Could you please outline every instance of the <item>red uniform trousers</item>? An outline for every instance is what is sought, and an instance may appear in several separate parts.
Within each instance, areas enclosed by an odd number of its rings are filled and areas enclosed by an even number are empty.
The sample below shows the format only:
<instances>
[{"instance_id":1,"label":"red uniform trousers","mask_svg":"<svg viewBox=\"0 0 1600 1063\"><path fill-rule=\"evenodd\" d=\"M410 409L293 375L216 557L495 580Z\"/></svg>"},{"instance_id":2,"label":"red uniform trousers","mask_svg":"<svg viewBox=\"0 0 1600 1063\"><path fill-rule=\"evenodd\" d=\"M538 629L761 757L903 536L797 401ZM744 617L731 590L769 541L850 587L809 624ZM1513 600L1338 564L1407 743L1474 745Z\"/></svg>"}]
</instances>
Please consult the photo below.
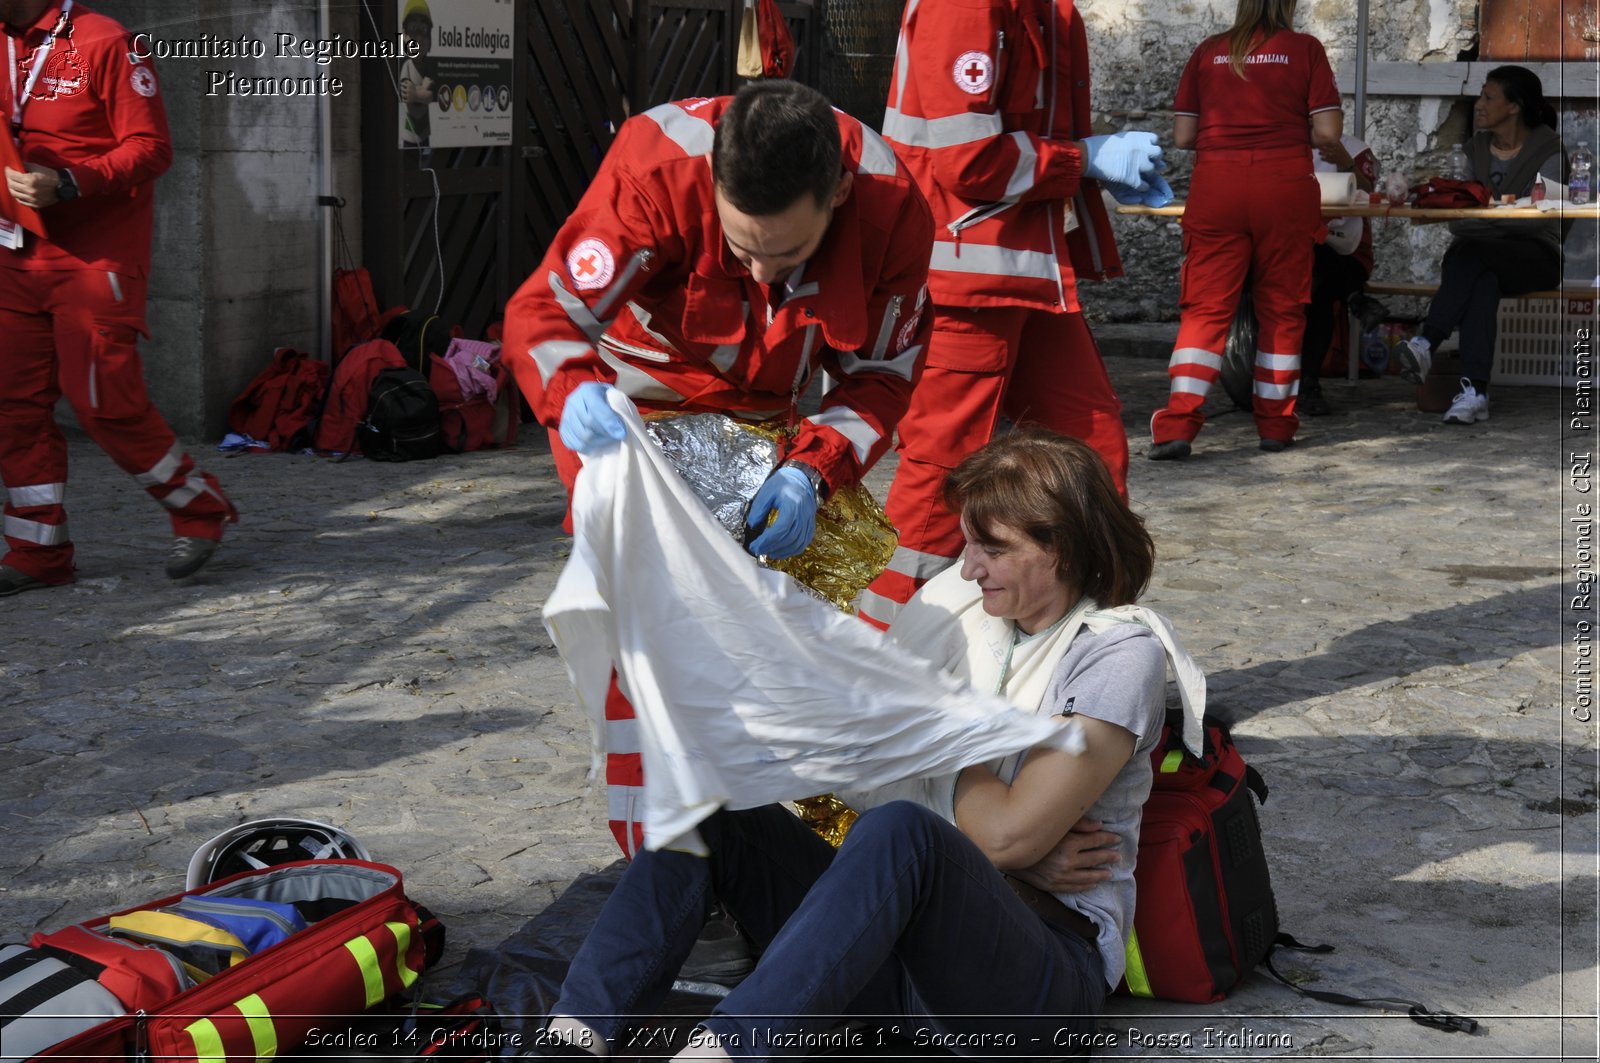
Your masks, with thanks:
<instances>
[{"instance_id":1,"label":"red uniform trousers","mask_svg":"<svg viewBox=\"0 0 1600 1063\"><path fill-rule=\"evenodd\" d=\"M1295 412L1305 305L1309 300L1316 231L1320 225L1319 188L1312 174L1309 148L1280 148L1254 151L1202 151L1198 155L1183 220L1183 259L1180 294L1181 323L1169 369L1171 388L1168 404L1151 418L1154 443L1195 439L1205 421L1201 409L1207 392L1219 376L1227 337L1247 275L1251 279L1258 329L1254 377L1253 410L1260 438L1292 441L1299 423Z\"/></svg>"},{"instance_id":2,"label":"red uniform trousers","mask_svg":"<svg viewBox=\"0 0 1600 1063\"><path fill-rule=\"evenodd\" d=\"M955 560L964 545L958 515L948 511L941 498L942 481L961 460L990 441L1002 415L1014 423L1038 425L1086 442L1101 455L1125 499L1129 450L1119 402L1095 341L1081 313L1054 313L1022 307L938 307L925 370L914 388L909 409L898 425L899 464L884 508L900 539L888 566L860 596L860 617L883 629L921 585Z\"/></svg>"},{"instance_id":3,"label":"red uniform trousers","mask_svg":"<svg viewBox=\"0 0 1600 1063\"><path fill-rule=\"evenodd\" d=\"M236 512L211 474L199 472L147 395L136 341L144 330L145 280L94 269L26 270L0 267L0 428L0 478L8 489L4 509L5 565L52 585L73 579L73 551L64 504L69 452L52 410L64 392L82 428L124 470L169 511L175 536L221 539L223 523L237 520Z\"/></svg>"}]
</instances>

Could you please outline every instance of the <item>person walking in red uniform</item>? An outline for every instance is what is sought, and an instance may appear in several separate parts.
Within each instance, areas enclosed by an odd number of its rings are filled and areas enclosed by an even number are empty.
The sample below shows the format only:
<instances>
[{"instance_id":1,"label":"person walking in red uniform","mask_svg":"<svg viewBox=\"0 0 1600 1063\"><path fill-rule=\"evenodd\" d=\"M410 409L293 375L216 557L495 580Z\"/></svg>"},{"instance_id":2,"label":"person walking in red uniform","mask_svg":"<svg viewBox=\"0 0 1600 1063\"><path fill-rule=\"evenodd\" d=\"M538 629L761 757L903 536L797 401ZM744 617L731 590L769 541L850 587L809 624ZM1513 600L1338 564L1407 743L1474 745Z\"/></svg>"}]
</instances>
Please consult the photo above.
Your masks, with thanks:
<instances>
[{"instance_id":1,"label":"person walking in red uniform","mask_svg":"<svg viewBox=\"0 0 1600 1063\"><path fill-rule=\"evenodd\" d=\"M209 560L236 511L212 475L198 470L148 396L136 337L149 334L144 317L153 221L153 182L171 164L171 145L157 76L149 60L139 57L125 27L70 0L0 0L0 30L8 66L0 82L0 104L27 170L7 169L4 180L16 202L39 212L47 237L0 221L0 454L0 478L5 484L4 531L7 551L0 561L0 596L73 581L73 552L64 505L69 450L52 412L64 393L85 433L170 513L175 540L165 567L170 578L189 577Z\"/></svg>"},{"instance_id":2,"label":"person walking in red uniform","mask_svg":"<svg viewBox=\"0 0 1600 1063\"><path fill-rule=\"evenodd\" d=\"M718 412L792 428L780 466L751 500L749 552L778 559L802 553L812 537L819 498L857 482L886 450L919 374L931 321L923 312L933 226L926 203L883 139L809 88L783 79L749 83L734 97L692 99L660 105L625 122L588 189L535 270L507 304L506 355L535 415L549 429L557 470L570 494L583 455L620 441L624 429L606 396L616 388L643 411ZM631 708L613 679L606 706L610 817L620 845L631 855L642 843L642 828L632 811L642 782ZM797 405L820 369L832 380L816 413L801 417Z\"/></svg>"},{"instance_id":3,"label":"person walking in red uniform","mask_svg":"<svg viewBox=\"0 0 1600 1063\"><path fill-rule=\"evenodd\" d=\"M1175 101L1174 143L1197 152L1183 223L1184 261L1180 285L1181 325L1169 367L1171 389L1168 404L1152 417L1150 460L1186 459L1204 422L1201 405L1219 375L1226 338L1246 277L1250 278L1258 323L1253 408L1262 451L1280 452L1292 443L1298 426L1295 401L1315 242L1321 225L1318 184L1313 175L1312 147L1339 154L1343 122L1339 92L1323 48L1317 38L1291 30L1296 0L1239 0L1232 29L1200 43L1182 73Z\"/></svg>"},{"instance_id":4,"label":"person walking in red uniform","mask_svg":"<svg viewBox=\"0 0 1600 1063\"><path fill-rule=\"evenodd\" d=\"M883 129L926 196L938 224L929 281L935 324L925 372L899 425L899 465L885 505L900 542L887 568L860 597L860 615L884 628L921 584L954 561L964 543L957 518L941 502L939 484L962 459L988 442L1002 416L1085 440L1100 454L1125 498L1128 449L1121 408L1078 300L1077 279L1120 277L1122 270L1099 188L1103 182L1121 202L1161 205L1170 199L1154 134L1132 131L1091 137L1089 62L1084 23L1071 0L972 0L960 4L912 1L906 4Z\"/></svg>"}]
</instances>

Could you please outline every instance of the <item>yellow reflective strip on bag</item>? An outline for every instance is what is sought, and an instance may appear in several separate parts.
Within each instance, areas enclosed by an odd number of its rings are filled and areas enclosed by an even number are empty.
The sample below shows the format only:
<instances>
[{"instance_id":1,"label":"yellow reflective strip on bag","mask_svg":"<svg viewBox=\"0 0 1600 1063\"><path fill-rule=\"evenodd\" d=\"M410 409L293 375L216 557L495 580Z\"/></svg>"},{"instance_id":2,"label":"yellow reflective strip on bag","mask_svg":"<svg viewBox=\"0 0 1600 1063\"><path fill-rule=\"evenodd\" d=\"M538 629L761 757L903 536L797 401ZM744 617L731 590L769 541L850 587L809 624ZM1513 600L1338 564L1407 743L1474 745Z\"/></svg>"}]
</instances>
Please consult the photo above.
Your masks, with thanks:
<instances>
[{"instance_id":1,"label":"yellow reflective strip on bag","mask_svg":"<svg viewBox=\"0 0 1600 1063\"><path fill-rule=\"evenodd\" d=\"M208 1019L200 1019L185 1028L185 1032L189 1034L194 1044L196 1059L202 1063L207 1060L226 1061L226 1054L220 1034L212 1021Z\"/></svg>"},{"instance_id":2,"label":"yellow reflective strip on bag","mask_svg":"<svg viewBox=\"0 0 1600 1063\"><path fill-rule=\"evenodd\" d=\"M387 922L386 926L395 936L397 947L397 971L403 988L408 988L419 978L420 972L410 968L406 961L411 942L411 926L402 922Z\"/></svg>"},{"instance_id":3,"label":"yellow reflective strip on bag","mask_svg":"<svg viewBox=\"0 0 1600 1063\"><path fill-rule=\"evenodd\" d=\"M364 981L367 1008L373 1007L385 1000L384 982L376 949L364 935L346 942L344 946L356 960Z\"/></svg>"},{"instance_id":4,"label":"yellow reflective strip on bag","mask_svg":"<svg viewBox=\"0 0 1600 1063\"><path fill-rule=\"evenodd\" d=\"M238 1008L243 1015L250 1030L255 1054L258 1060L270 1059L277 1056L278 1044L275 1027L270 1012L265 1003L259 995L253 994L235 1002L234 1006Z\"/></svg>"},{"instance_id":5,"label":"yellow reflective strip on bag","mask_svg":"<svg viewBox=\"0 0 1600 1063\"><path fill-rule=\"evenodd\" d=\"M1124 977L1131 995L1138 997L1153 998L1153 993L1138 942L1137 931L1131 928L1125 952L1126 963Z\"/></svg>"},{"instance_id":6,"label":"yellow reflective strip on bag","mask_svg":"<svg viewBox=\"0 0 1600 1063\"><path fill-rule=\"evenodd\" d=\"M1169 751L1162 760L1160 768L1160 773L1169 773L1176 772L1181 766L1184 755L1182 749Z\"/></svg>"}]
</instances>

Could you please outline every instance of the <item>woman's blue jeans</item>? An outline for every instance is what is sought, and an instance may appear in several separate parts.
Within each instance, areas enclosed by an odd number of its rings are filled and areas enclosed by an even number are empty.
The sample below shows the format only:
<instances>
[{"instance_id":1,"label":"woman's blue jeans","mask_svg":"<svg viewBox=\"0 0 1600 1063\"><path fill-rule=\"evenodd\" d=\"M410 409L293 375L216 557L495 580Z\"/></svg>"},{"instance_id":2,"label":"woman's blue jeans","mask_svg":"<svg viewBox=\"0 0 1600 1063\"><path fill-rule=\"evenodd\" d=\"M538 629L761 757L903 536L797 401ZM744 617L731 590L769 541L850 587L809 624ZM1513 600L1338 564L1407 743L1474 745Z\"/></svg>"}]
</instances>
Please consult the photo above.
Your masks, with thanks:
<instances>
[{"instance_id":1,"label":"woman's blue jeans","mask_svg":"<svg viewBox=\"0 0 1600 1063\"><path fill-rule=\"evenodd\" d=\"M554 1012L582 1020L615 1044L632 1016L653 1015L698 936L714 901L719 900L749 933L761 954L755 969L703 1022L731 1057L756 1060L806 1055L798 1050L848 1017L867 1019L916 1043L940 1045L966 1057L1074 1057L1094 1028L1106 994L1101 957L1095 947L1074 933L1049 928L1018 898L982 852L960 831L921 806L897 801L862 814L837 852L781 806L717 813L698 828L712 854L707 859L670 851L640 852L628 867L571 966Z\"/></svg>"}]
</instances>

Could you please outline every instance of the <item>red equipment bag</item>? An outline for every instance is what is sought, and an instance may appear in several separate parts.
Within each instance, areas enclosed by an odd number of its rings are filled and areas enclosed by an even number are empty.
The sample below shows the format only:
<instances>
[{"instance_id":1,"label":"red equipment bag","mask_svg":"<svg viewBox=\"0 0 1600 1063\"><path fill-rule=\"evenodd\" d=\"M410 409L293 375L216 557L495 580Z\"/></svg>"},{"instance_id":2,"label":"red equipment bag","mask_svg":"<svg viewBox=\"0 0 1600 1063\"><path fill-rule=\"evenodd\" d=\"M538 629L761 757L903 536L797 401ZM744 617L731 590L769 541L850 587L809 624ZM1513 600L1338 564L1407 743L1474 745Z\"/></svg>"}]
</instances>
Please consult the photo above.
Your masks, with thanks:
<instances>
[{"instance_id":1,"label":"red equipment bag","mask_svg":"<svg viewBox=\"0 0 1600 1063\"><path fill-rule=\"evenodd\" d=\"M1440 177L1436 177L1410 188L1411 205L1424 208L1480 208L1489 206L1490 190L1481 182Z\"/></svg>"},{"instance_id":2,"label":"red equipment bag","mask_svg":"<svg viewBox=\"0 0 1600 1063\"><path fill-rule=\"evenodd\" d=\"M1252 793L1264 803L1268 790L1259 773L1245 763L1222 722L1208 715L1204 722L1204 757L1198 760L1183 747L1179 722L1170 720L1151 756L1155 776L1152 791L1144 807L1135 875L1137 898L1134 929L1127 945L1127 969L1120 989L1135 996L1196 1003L1218 1002L1271 951L1278 936L1278 918Z\"/></svg>"},{"instance_id":3,"label":"red equipment bag","mask_svg":"<svg viewBox=\"0 0 1600 1063\"><path fill-rule=\"evenodd\" d=\"M436 961L443 949L443 928L431 914L405 896L401 872L387 865L355 860L320 860L287 863L222 879L197 890L119 912L117 916L172 906L187 896L245 898L293 905L307 919L308 927L159 1002L150 998L152 964L142 959L142 998L122 1001L130 1013L82 1032L38 1054L36 1058L137 1059L160 1063L187 1063L194 1060L251 1061L292 1054L318 1035L349 1027L353 1018L384 1005L413 986L424 969ZM92 956L97 963L116 963L114 950L84 946L84 938L107 939L111 915L51 934L35 934L32 946ZM99 983L114 989L114 980L102 975Z\"/></svg>"},{"instance_id":4,"label":"red equipment bag","mask_svg":"<svg viewBox=\"0 0 1600 1063\"><path fill-rule=\"evenodd\" d=\"M455 453L513 445L517 437L520 409L517 392L511 373L499 358L499 344L458 339L451 341L445 356L432 355L428 381L439 401L442 440L446 450Z\"/></svg>"},{"instance_id":5,"label":"red equipment bag","mask_svg":"<svg viewBox=\"0 0 1600 1063\"><path fill-rule=\"evenodd\" d=\"M331 373L329 366L305 353L288 347L278 347L268 365L233 402L228 415L229 430L267 443L271 450L291 450L309 445L313 423L320 414Z\"/></svg>"}]
</instances>

